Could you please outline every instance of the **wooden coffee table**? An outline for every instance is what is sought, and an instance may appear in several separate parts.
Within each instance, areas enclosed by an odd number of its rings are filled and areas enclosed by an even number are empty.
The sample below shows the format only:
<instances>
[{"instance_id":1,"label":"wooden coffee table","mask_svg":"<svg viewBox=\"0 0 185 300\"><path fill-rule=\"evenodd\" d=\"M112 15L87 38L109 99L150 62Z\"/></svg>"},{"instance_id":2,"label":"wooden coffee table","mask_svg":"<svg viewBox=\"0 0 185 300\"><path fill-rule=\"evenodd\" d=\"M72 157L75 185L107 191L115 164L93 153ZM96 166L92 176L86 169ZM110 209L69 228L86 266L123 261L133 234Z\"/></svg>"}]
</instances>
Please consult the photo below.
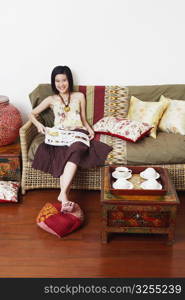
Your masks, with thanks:
<instances>
[{"instance_id":1,"label":"wooden coffee table","mask_svg":"<svg viewBox=\"0 0 185 300\"><path fill-rule=\"evenodd\" d=\"M106 166L101 168L101 197L102 219L102 225L101 238L103 243L107 243L109 233L130 233L167 234L168 237L167 242L168 245L172 245L174 241L176 219L177 205L180 203L175 189L173 185L167 170L163 169L161 176L165 181L162 191L149 191L129 190L131 191L126 190L125 193L121 193L117 190L118 193L112 189L111 174L110 170L118 166ZM138 172L143 170L148 166L142 166L138 167L126 166Z\"/></svg>"}]
</instances>

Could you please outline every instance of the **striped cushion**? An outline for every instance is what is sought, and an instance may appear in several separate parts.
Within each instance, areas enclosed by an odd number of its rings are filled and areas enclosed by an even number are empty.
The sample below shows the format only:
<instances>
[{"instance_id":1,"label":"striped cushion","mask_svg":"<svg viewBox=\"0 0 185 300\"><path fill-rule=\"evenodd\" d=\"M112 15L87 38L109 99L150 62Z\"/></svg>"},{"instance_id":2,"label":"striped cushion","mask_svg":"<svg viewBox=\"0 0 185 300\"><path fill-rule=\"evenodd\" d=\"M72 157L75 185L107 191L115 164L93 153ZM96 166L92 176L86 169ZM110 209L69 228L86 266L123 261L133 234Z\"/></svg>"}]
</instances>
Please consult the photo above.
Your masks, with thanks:
<instances>
[{"instance_id":1,"label":"striped cushion","mask_svg":"<svg viewBox=\"0 0 185 300\"><path fill-rule=\"evenodd\" d=\"M90 124L91 125L95 124L97 121L106 116L123 117L127 117L129 103L128 102L128 90L126 87L114 86L81 86L74 88L77 90L85 94L86 99L86 103L87 119Z\"/></svg>"}]
</instances>

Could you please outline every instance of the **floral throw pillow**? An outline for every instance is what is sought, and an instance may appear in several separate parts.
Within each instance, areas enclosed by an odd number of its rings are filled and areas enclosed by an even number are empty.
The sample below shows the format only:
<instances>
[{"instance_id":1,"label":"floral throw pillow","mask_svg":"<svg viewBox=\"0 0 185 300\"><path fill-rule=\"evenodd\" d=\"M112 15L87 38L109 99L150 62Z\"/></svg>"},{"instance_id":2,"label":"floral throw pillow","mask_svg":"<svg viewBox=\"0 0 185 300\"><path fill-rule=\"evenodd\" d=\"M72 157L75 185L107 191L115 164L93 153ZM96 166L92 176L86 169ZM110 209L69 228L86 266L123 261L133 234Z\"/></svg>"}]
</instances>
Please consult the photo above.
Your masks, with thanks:
<instances>
[{"instance_id":1,"label":"floral throw pillow","mask_svg":"<svg viewBox=\"0 0 185 300\"><path fill-rule=\"evenodd\" d=\"M112 117L105 117L101 119L93 126L94 131L98 133L101 133L117 137L127 141L136 142L140 139L147 135L153 127L153 126L150 125L146 123L127 119Z\"/></svg>"},{"instance_id":2,"label":"floral throw pillow","mask_svg":"<svg viewBox=\"0 0 185 300\"><path fill-rule=\"evenodd\" d=\"M103 133L107 133L110 132L111 128L113 128L114 124L115 124L116 118L114 117L103 117L103 118L98 121L98 122L93 125L93 127L94 131Z\"/></svg>"},{"instance_id":3,"label":"floral throw pillow","mask_svg":"<svg viewBox=\"0 0 185 300\"><path fill-rule=\"evenodd\" d=\"M20 185L18 182L10 181L0 181L0 202L18 202L18 192Z\"/></svg>"},{"instance_id":4,"label":"floral throw pillow","mask_svg":"<svg viewBox=\"0 0 185 300\"><path fill-rule=\"evenodd\" d=\"M162 95L160 99L160 101L164 101L164 99L167 99L169 102L168 106L161 119L159 125L159 130L169 133L171 133L185 135L185 100L174 100L167 98Z\"/></svg>"},{"instance_id":5,"label":"floral throw pillow","mask_svg":"<svg viewBox=\"0 0 185 300\"><path fill-rule=\"evenodd\" d=\"M69 213L65 213L61 212L61 203L57 202L58 203L46 203L39 213L39 214L36 220L37 225L44 230L59 237L59 238L64 236L72 232L78 228L83 223L84 217L83 213L80 207L77 203L75 203L73 211Z\"/></svg>"}]
</instances>

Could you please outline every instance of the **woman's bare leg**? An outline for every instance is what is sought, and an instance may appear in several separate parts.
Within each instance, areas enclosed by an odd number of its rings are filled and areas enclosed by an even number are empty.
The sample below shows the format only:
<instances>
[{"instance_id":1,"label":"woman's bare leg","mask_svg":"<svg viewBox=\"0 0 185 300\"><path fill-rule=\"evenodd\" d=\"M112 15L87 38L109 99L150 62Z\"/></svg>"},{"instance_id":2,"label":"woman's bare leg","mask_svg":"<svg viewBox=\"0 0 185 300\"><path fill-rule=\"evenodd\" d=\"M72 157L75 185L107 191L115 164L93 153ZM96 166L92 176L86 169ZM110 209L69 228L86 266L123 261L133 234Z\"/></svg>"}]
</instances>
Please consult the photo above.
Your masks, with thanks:
<instances>
[{"instance_id":1,"label":"woman's bare leg","mask_svg":"<svg viewBox=\"0 0 185 300\"><path fill-rule=\"evenodd\" d=\"M61 190L58 200L62 202L63 206L62 211L64 210L67 211L71 211L73 207L73 202L69 201L69 196L70 186L71 184L77 169L77 165L75 163L71 162L67 162L65 166L64 171L61 177L60 178L60 182Z\"/></svg>"},{"instance_id":2,"label":"woman's bare leg","mask_svg":"<svg viewBox=\"0 0 185 300\"><path fill-rule=\"evenodd\" d=\"M61 189L60 193L58 197L58 201L62 202L62 197L63 183L63 173L60 177L60 189ZM67 196L69 199L70 188L71 190L71 185L70 183L67 189Z\"/></svg>"}]
</instances>

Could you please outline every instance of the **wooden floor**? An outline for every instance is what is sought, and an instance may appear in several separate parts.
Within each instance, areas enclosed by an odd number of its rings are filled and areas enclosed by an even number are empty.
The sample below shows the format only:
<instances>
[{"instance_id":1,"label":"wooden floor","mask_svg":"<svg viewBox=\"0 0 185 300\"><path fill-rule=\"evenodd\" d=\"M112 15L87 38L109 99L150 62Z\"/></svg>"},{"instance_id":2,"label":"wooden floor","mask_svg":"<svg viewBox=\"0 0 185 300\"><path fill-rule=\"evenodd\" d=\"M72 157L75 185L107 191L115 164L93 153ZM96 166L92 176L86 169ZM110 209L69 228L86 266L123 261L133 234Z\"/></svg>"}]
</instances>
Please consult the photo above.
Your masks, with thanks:
<instances>
[{"instance_id":1,"label":"wooden floor","mask_svg":"<svg viewBox=\"0 0 185 300\"><path fill-rule=\"evenodd\" d=\"M166 235L137 235L115 234L111 236L111 241L107 244L102 244L100 238L100 202L99 204L100 193L96 191L71 191L71 197L74 201L78 202L85 213L86 220L83 226L78 230L62 239L48 233L37 227L35 220L39 211L47 201L54 202L56 201L59 190L36 190L27 192L18 204L0 204L0 277L88 277L185 277L185 198L184 193L178 193L181 201L178 213L176 233L176 242L172 247L165 245Z\"/></svg>"}]
</instances>

